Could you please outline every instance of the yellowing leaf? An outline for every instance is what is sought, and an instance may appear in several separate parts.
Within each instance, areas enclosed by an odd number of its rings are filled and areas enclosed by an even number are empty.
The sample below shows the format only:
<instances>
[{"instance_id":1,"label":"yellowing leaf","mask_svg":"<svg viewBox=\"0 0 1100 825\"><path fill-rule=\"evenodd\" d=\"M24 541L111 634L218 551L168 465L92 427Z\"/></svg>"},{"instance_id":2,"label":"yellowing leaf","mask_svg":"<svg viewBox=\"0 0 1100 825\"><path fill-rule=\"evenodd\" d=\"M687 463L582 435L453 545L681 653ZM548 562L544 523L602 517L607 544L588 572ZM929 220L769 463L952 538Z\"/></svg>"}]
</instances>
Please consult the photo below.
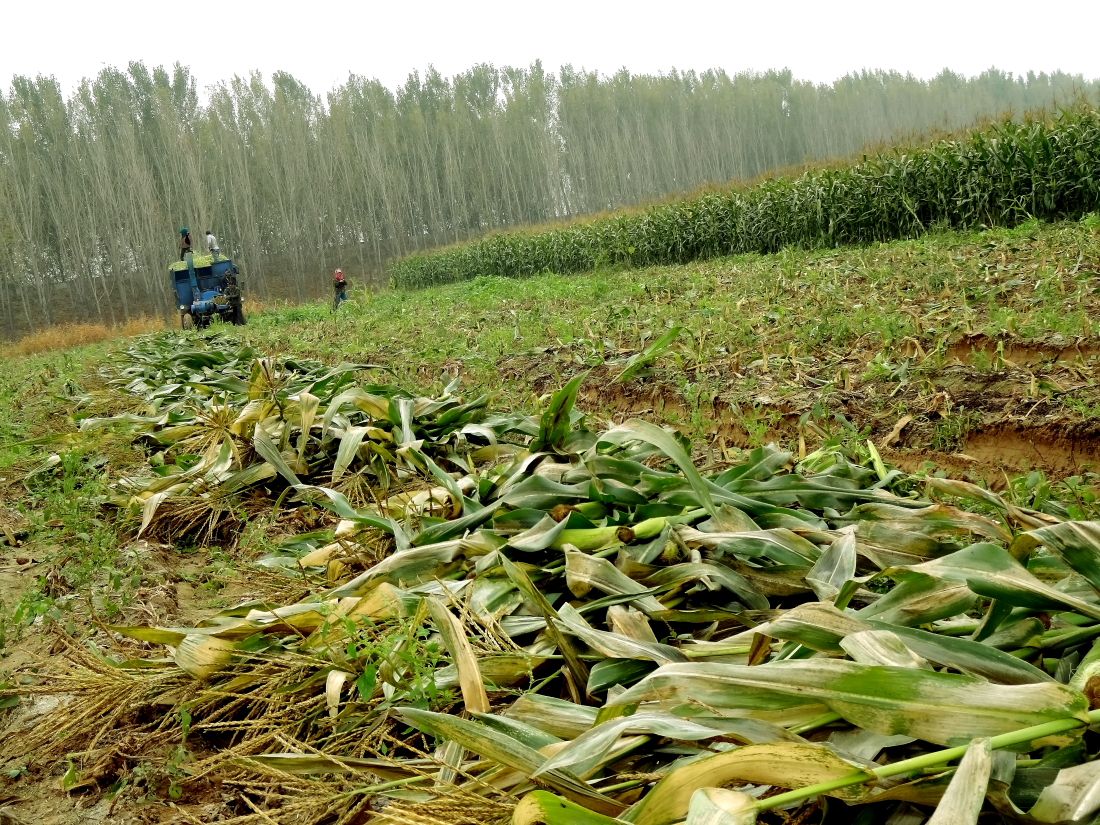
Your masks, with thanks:
<instances>
[{"instance_id":1,"label":"yellowing leaf","mask_svg":"<svg viewBox=\"0 0 1100 825\"><path fill-rule=\"evenodd\" d=\"M687 813L694 793L700 789L737 782L774 785L793 789L850 776L863 767L840 756L826 746L812 743L780 742L742 747L723 753L709 755L683 763L665 775L626 817L635 825L665 825L680 821ZM860 787L836 790L832 793L840 798L857 799L864 793Z\"/></svg>"}]
</instances>

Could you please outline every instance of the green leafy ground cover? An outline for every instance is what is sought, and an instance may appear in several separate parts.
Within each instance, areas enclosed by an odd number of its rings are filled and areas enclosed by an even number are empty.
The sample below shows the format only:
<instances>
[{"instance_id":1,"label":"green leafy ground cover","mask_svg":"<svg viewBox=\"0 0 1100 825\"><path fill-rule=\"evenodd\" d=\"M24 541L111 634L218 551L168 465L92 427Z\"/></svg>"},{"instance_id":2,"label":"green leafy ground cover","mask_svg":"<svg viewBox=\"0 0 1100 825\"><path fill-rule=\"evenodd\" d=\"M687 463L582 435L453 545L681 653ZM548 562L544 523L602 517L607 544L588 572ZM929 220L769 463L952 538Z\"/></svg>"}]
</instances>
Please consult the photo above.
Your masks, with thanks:
<instances>
[{"instance_id":1,"label":"green leafy ground cover","mask_svg":"<svg viewBox=\"0 0 1100 825\"><path fill-rule=\"evenodd\" d=\"M990 789L990 811L1019 807L1041 822L1066 813L1039 798L1061 767L1090 758L1084 726L1096 615L1091 528L1065 527L1096 517L1095 476L1098 232L1094 219L856 249L728 258L695 265L524 280L485 279L424 292L358 295L335 315L317 305L266 313L191 364L177 357L204 348L201 337L140 348L126 358L105 347L6 362L0 370L0 396L16 413L3 424L3 559L5 791L25 804L47 786L62 800L130 805L152 821L186 814L202 821L265 821L243 799L290 823L323 811L349 822L386 802L401 821L506 821L521 800L518 817L646 817L645 808L746 817L819 798L816 790L768 804L708 791L696 779L721 765L731 784L855 782L803 814L871 821L901 800L927 812L954 774L953 741L927 720L945 717L956 736L993 736L989 755L978 745L953 793L960 811L976 804L962 786ZM931 777L887 798L888 783L868 783L865 747L884 748L882 762ZM668 733L684 719L675 684L711 698L693 740ZM852 684L865 679L881 697L887 668L908 690L874 714ZM1001 493L889 471L876 454L910 469L994 481ZM534 485L512 466L533 450L560 475ZM786 774L748 773L749 744ZM558 390L587 370L573 389L588 419L579 422ZM752 714L728 706L731 684L757 697ZM671 425L691 441L684 446L627 419ZM1007 743L1025 749L1009 779L997 749ZM1054 724L1061 748L1034 743L1032 726ZM290 477L337 492L295 497ZM799 678L807 708L773 684ZM376 565L396 552L420 553L415 564ZM664 783L702 794L655 792L671 771L688 778ZM383 365L386 370L332 370L342 361ZM970 730L974 697L982 696L983 726ZM943 609L909 616L909 601ZM875 540L844 538L853 523ZM371 621L347 626L349 609Z\"/></svg>"}]
</instances>

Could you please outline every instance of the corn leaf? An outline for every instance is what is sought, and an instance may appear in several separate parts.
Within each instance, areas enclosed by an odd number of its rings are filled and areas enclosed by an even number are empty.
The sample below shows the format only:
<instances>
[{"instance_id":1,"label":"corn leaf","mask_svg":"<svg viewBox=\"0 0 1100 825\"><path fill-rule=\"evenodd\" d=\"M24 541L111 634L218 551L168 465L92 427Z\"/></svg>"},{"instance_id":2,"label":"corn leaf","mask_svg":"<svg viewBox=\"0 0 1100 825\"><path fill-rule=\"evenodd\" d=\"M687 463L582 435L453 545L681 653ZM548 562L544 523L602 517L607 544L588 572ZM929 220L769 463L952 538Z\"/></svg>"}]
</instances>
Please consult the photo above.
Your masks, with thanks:
<instances>
[{"instance_id":1,"label":"corn leaf","mask_svg":"<svg viewBox=\"0 0 1100 825\"><path fill-rule=\"evenodd\" d=\"M511 819L511 825L615 825L621 821L595 812L546 791L534 791L525 795L516 806Z\"/></svg>"},{"instance_id":2,"label":"corn leaf","mask_svg":"<svg viewBox=\"0 0 1100 825\"><path fill-rule=\"evenodd\" d=\"M687 453L677 440L666 430L651 423L638 419L632 419L600 435L600 442L622 446L633 440L645 442L654 446L679 468L686 478L699 503L715 520L720 517L707 482L699 473Z\"/></svg>"},{"instance_id":3,"label":"corn leaf","mask_svg":"<svg viewBox=\"0 0 1100 825\"><path fill-rule=\"evenodd\" d=\"M962 581L977 594L1002 601L1008 604L1039 609L1063 609L1077 612L1095 619L1100 619L1100 601L1095 599L1085 600L1046 584L1032 574L1005 550L991 543L979 543L944 557L917 565L910 569L950 581Z\"/></svg>"},{"instance_id":4,"label":"corn leaf","mask_svg":"<svg viewBox=\"0 0 1100 825\"><path fill-rule=\"evenodd\" d=\"M1028 813L1036 821L1042 823L1084 823L1093 821L1100 808L1100 760L1064 768L1059 771L1053 783L1043 789L1037 801Z\"/></svg>"},{"instance_id":5,"label":"corn leaf","mask_svg":"<svg viewBox=\"0 0 1100 825\"><path fill-rule=\"evenodd\" d=\"M433 621L441 635L458 671L459 683L466 710L473 714L489 712L489 704L477 658L459 622L439 599L431 598L426 602Z\"/></svg>"},{"instance_id":6,"label":"corn leaf","mask_svg":"<svg viewBox=\"0 0 1100 825\"><path fill-rule=\"evenodd\" d=\"M681 821L688 812L692 797L699 789L741 782L775 785L793 789L846 777L861 769L862 765L843 758L826 746L812 743L783 742L740 747L721 754L709 754L683 763L669 771L638 804L622 817L635 825L664 825ZM842 799L858 800L864 792L861 788L843 788L830 793Z\"/></svg>"},{"instance_id":7,"label":"corn leaf","mask_svg":"<svg viewBox=\"0 0 1100 825\"><path fill-rule=\"evenodd\" d=\"M288 464L276 444L261 424L257 423L253 432L253 445L257 453L266 461L271 464L288 483L296 488L302 486L302 482Z\"/></svg>"},{"instance_id":8,"label":"corn leaf","mask_svg":"<svg viewBox=\"0 0 1100 825\"><path fill-rule=\"evenodd\" d=\"M363 441L371 428L366 426L355 426L347 429L343 434L340 440L331 475L331 483L335 484L339 481L356 458Z\"/></svg>"},{"instance_id":9,"label":"corn leaf","mask_svg":"<svg viewBox=\"0 0 1100 825\"><path fill-rule=\"evenodd\" d=\"M613 379L613 383L619 383L627 381L633 377L648 364L658 357L674 343L682 332L682 326L673 326L665 332L643 350L630 357L621 372Z\"/></svg>"},{"instance_id":10,"label":"corn leaf","mask_svg":"<svg viewBox=\"0 0 1100 825\"><path fill-rule=\"evenodd\" d=\"M456 716L411 708L403 707L393 710L396 715L415 729L442 740L454 741L471 751L529 777L535 774L546 760L540 753L508 735L481 723L463 719ZM562 771L551 770L541 774L540 780L575 803L603 814L614 816L624 809L622 804L592 789L589 785Z\"/></svg>"},{"instance_id":11,"label":"corn leaf","mask_svg":"<svg viewBox=\"0 0 1100 825\"><path fill-rule=\"evenodd\" d=\"M1068 565L1086 578L1094 588L1100 591L1100 521L1072 521L1040 528L1020 534L1012 543L1009 552L1015 559L1022 559L1038 546L1043 546L1064 560Z\"/></svg>"},{"instance_id":12,"label":"corn leaf","mask_svg":"<svg viewBox=\"0 0 1100 825\"><path fill-rule=\"evenodd\" d=\"M806 581L811 586L818 598L824 601L835 599L844 585L855 576L857 559L856 554L856 538L854 529L846 528L842 533L817 560L806 575Z\"/></svg>"},{"instance_id":13,"label":"corn leaf","mask_svg":"<svg viewBox=\"0 0 1100 825\"><path fill-rule=\"evenodd\" d=\"M926 825L976 825L984 803L992 766L992 754L989 739L983 738L972 742L956 771L944 795Z\"/></svg>"},{"instance_id":14,"label":"corn leaf","mask_svg":"<svg viewBox=\"0 0 1100 825\"><path fill-rule=\"evenodd\" d=\"M651 614L663 611L665 607L654 597L646 594L647 588L625 575L606 559L596 557L567 548L565 555L566 559L566 582L571 592L578 597L584 597L592 588L609 595L628 595L638 597L630 602L641 611Z\"/></svg>"},{"instance_id":15,"label":"corn leaf","mask_svg":"<svg viewBox=\"0 0 1100 825\"><path fill-rule=\"evenodd\" d=\"M604 722L589 730L564 745L535 772L536 776L546 771L560 768L580 776L586 776L603 765L620 737L630 734L640 734L653 735L679 741L695 741L714 738L722 735L722 730L668 713L656 712L640 712L628 716Z\"/></svg>"},{"instance_id":16,"label":"corn leaf","mask_svg":"<svg viewBox=\"0 0 1100 825\"><path fill-rule=\"evenodd\" d=\"M722 788L700 788L692 795L685 825L755 825L757 820L755 800L747 794Z\"/></svg>"},{"instance_id":17,"label":"corn leaf","mask_svg":"<svg viewBox=\"0 0 1100 825\"><path fill-rule=\"evenodd\" d=\"M552 396L549 406L541 418L539 432L530 447L532 452L550 451L557 452L564 448L566 439L572 430L573 420L572 416L580 386L589 374L585 371L572 378L564 387Z\"/></svg>"},{"instance_id":18,"label":"corn leaf","mask_svg":"<svg viewBox=\"0 0 1100 825\"><path fill-rule=\"evenodd\" d=\"M175 645L172 658L182 669L197 679L202 680L208 679L228 665L238 647L236 643L208 635L189 633Z\"/></svg>"},{"instance_id":19,"label":"corn leaf","mask_svg":"<svg viewBox=\"0 0 1100 825\"><path fill-rule=\"evenodd\" d=\"M671 709L685 705L699 704L723 710L790 706L817 701L854 724L882 734L904 734L939 744L997 734L1068 717L1083 718L1088 705L1083 695L1061 684L994 685L975 677L915 669L858 664L839 660L816 659L804 661L779 661L752 667L712 663L667 664L608 703L618 705L652 702Z\"/></svg>"}]
</instances>

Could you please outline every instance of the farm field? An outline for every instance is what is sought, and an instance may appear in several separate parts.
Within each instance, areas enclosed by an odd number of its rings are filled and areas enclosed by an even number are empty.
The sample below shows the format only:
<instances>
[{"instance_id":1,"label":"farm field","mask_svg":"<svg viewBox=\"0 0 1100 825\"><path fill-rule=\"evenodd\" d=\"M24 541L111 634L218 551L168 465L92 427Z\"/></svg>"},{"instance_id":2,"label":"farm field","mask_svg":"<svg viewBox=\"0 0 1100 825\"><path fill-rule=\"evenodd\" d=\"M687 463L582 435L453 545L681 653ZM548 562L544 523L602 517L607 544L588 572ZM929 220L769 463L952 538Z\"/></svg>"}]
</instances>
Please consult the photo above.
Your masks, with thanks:
<instances>
[{"instance_id":1,"label":"farm field","mask_svg":"<svg viewBox=\"0 0 1100 825\"><path fill-rule=\"evenodd\" d=\"M27 822L683 822L691 809L698 822L924 822L931 805L972 807L974 776L1001 776L1000 812L1027 811L1033 822L1075 821L1044 788L1067 766L1091 762L1097 666L1091 643L1100 630L1098 496L1100 445L1100 218L1088 218L845 249L738 256L676 266L475 280L413 292L356 293L335 315L323 304L267 310L242 327L156 335L3 359L0 373L0 547L0 815ZM866 785L875 758L901 778ZM733 744L756 749L765 767L739 764ZM980 742L958 766L957 737ZM727 787L706 793L708 773Z\"/></svg>"},{"instance_id":2,"label":"farm field","mask_svg":"<svg viewBox=\"0 0 1100 825\"><path fill-rule=\"evenodd\" d=\"M538 397L557 388L582 368L594 370L579 392L584 409L610 423L635 414L679 427L708 461L722 461L729 452L773 441L790 450L836 442L857 445L870 437L896 462L913 472L928 463L1000 487L1023 471L1040 470L1052 480L1074 475L1097 461L1096 362L1100 332L1097 320L1100 223L1094 216L1075 222L967 234L945 233L914 241L838 251L784 251L776 255L749 255L687 265L514 280L491 278L421 292L395 293L349 307L349 313L334 322L323 307L265 316L246 332L257 347L333 360L363 355L394 370L399 382L418 387L458 374L467 393L494 392L503 408L537 409ZM674 326L681 330L649 365L621 380L623 370Z\"/></svg>"}]
</instances>

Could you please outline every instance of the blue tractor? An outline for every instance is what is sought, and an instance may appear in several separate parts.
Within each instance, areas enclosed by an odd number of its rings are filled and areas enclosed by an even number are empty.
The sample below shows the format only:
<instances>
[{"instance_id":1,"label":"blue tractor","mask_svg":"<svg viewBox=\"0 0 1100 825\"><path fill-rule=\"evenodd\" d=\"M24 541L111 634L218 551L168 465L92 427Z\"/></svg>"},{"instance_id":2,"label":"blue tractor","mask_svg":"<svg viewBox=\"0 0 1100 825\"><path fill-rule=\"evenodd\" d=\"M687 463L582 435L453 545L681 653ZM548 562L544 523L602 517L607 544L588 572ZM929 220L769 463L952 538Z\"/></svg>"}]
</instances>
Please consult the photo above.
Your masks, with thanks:
<instances>
[{"instance_id":1,"label":"blue tractor","mask_svg":"<svg viewBox=\"0 0 1100 825\"><path fill-rule=\"evenodd\" d=\"M177 298L181 327L186 329L207 327L216 316L229 323L242 325L246 323L238 279L239 271L232 260L218 255L187 255L192 260L175 262L169 266Z\"/></svg>"}]
</instances>

